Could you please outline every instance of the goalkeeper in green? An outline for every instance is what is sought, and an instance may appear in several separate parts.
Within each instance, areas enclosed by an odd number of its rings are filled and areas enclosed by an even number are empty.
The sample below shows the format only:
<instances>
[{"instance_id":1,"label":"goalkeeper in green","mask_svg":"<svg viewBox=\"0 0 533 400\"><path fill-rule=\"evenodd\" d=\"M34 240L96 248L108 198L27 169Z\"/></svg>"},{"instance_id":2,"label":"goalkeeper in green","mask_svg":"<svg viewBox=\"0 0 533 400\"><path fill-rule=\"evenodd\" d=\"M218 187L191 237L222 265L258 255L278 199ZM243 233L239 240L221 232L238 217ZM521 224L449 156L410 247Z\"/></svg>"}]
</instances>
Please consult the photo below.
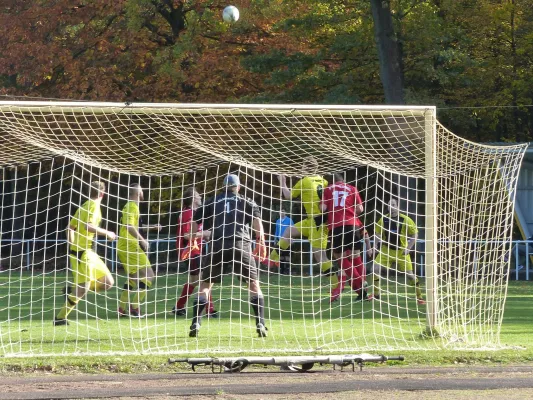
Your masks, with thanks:
<instances>
[{"instance_id":1,"label":"goalkeeper in green","mask_svg":"<svg viewBox=\"0 0 533 400\"><path fill-rule=\"evenodd\" d=\"M140 215L139 204L144 198L142 187L138 184L132 184L129 188L129 192L128 201L123 208L117 250L118 257L123 266L128 278L120 297L118 310L119 316L128 316L139 318L143 316L140 306L146 296L148 290L152 285L154 274L149 260L146 253L149 249L149 243L141 234L139 230L139 223ZM142 229L151 230L161 230L160 225L146 226ZM133 300L130 305L130 292L134 292Z\"/></svg>"},{"instance_id":2,"label":"goalkeeper in green","mask_svg":"<svg viewBox=\"0 0 533 400\"><path fill-rule=\"evenodd\" d=\"M380 295L380 279L382 268L390 268L394 262L398 271L405 273L408 283L415 287L417 302L421 305L425 304L420 287L419 281L415 274L409 253L413 248L416 242L418 230L413 220L406 215L399 212L398 201L394 196L388 203L389 213L383 216L378 222L375 229L375 246L379 251L374 263L373 274L374 291L373 295L369 296L368 300L379 299Z\"/></svg>"},{"instance_id":3,"label":"goalkeeper in green","mask_svg":"<svg viewBox=\"0 0 533 400\"><path fill-rule=\"evenodd\" d=\"M110 289L114 284L114 280L106 265L92 248L95 233L113 241L116 237L115 233L99 227L102 217L100 205L106 190L105 183L97 181L91 183L89 191L89 198L76 212L70 221L67 230L67 237L69 245L69 256L73 279L73 287L69 287L66 294L66 303L59 311L54 320L54 325L68 325L67 317L89 290L102 291Z\"/></svg>"}]
</instances>

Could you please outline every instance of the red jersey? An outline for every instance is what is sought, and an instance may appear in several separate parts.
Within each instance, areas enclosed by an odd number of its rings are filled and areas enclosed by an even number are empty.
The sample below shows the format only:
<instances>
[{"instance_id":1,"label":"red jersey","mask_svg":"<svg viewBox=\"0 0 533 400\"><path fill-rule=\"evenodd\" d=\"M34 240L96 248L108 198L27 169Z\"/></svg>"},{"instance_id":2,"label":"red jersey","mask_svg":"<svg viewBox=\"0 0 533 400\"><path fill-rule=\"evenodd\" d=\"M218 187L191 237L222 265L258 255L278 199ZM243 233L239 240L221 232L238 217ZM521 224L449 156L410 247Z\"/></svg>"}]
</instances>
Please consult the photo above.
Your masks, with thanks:
<instances>
[{"instance_id":1,"label":"red jersey","mask_svg":"<svg viewBox=\"0 0 533 400\"><path fill-rule=\"evenodd\" d=\"M323 192L322 203L327 207L328 225L328 229L332 230L337 227L346 226L354 226L361 227L362 225L361 221L357 218L356 209L356 205L363 205L357 188L351 185L340 182L329 185Z\"/></svg>"},{"instance_id":2,"label":"red jersey","mask_svg":"<svg viewBox=\"0 0 533 400\"><path fill-rule=\"evenodd\" d=\"M179 220L177 230L176 247L181 259L188 258L183 256L187 253L190 253L188 257L199 255L201 252L202 240L197 238L192 241L186 240L184 236L191 232L193 214L193 210L189 208L190 209L183 209L179 216ZM199 224L198 231L202 230L201 224Z\"/></svg>"}]
</instances>

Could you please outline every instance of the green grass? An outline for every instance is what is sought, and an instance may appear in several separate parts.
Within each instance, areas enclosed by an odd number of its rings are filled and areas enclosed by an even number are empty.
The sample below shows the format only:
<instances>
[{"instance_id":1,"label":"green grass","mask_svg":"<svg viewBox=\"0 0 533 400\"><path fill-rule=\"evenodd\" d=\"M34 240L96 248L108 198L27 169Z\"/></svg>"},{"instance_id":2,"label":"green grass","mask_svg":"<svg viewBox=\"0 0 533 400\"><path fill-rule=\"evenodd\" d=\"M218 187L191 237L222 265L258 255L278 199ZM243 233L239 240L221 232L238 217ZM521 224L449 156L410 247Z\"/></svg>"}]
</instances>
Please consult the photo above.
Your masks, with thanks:
<instances>
[{"instance_id":1,"label":"green grass","mask_svg":"<svg viewBox=\"0 0 533 400\"><path fill-rule=\"evenodd\" d=\"M71 326L53 327L52 322L55 311L64 302L58 292L66 276L59 274L0 273L0 354L3 358L0 368L9 371L41 369L67 371L71 368L92 371L120 371L167 370L166 354L195 356L249 354L354 353L366 351L390 355L404 354L409 364L447 364L476 362L485 363L493 362L512 363L533 361L531 338L533 330L533 282L510 282L500 343L507 349L490 351L438 350L446 345L447 339L420 337L426 322L423 308L418 308L412 297L411 288L404 289L408 295L390 295L384 303L355 303L351 294L346 290L339 303L329 304L327 291L320 291L318 278L292 278L262 275L262 281L267 303L267 317L270 336L265 339L257 338L247 299L247 292L228 277L213 293L222 316L219 320L204 319L199 339L188 338L189 317L174 317L168 313L176 298L176 274L159 278L156 286L148 295L147 318L141 320L119 319L116 313L118 289L113 289L104 295L91 293L69 317ZM488 326L484 334L475 339L482 345L494 339ZM21 355L33 358L12 358ZM56 355L52 359L41 355Z\"/></svg>"}]
</instances>

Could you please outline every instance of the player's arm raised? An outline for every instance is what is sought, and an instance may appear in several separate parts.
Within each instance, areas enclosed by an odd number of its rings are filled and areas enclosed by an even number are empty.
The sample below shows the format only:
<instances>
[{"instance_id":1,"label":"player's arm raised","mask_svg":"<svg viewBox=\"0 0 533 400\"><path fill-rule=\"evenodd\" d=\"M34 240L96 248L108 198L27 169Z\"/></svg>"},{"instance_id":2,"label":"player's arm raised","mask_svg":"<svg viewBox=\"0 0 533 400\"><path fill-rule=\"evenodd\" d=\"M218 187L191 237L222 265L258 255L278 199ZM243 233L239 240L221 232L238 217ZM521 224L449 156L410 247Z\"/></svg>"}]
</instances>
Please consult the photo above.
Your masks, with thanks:
<instances>
[{"instance_id":1,"label":"player's arm raised","mask_svg":"<svg viewBox=\"0 0 533 400\"><path fill-rule=\"evenodd\" d=\"M266 245L265 236L263 225L261 217L261 212L259 206L253 201L249 201L248 206L247 215L251 215L252 220L251 222L251 226L256 238L256 247L255 252L257 255L260 262L266 259L267 251Z\"/></svg>"},{"instance_id":2,"label":"player's arm raised","mask_svg":"<svg viewBox=\"0 0 533 400\"><path fill-rule=\"evenodd\" d=\"M287 180L285 175L280 175L279 174L278 179L283 196L286 199L291 199L292 197L291 189L287 186Z\"/></svg>"}]
</instances>

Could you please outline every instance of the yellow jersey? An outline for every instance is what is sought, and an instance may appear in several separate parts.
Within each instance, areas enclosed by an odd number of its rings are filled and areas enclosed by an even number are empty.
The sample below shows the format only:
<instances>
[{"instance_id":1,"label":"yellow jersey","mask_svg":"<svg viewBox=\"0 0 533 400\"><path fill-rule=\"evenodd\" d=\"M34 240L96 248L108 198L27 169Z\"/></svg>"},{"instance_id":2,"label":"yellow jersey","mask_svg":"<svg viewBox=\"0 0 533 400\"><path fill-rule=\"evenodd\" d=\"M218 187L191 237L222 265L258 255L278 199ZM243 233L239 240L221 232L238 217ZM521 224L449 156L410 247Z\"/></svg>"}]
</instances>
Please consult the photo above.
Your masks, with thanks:
<instances>
[{"instance_id":1,"label":"yellow jersey","mask_svg":"<svg viewBox=\"0 0 533 400\"><path fill-rule=\"evenodd\" d=\"M383 242L383 245L388 247L391 249L406 249L408 244L408 238L413 237L418 231L417 227L413 220L404 214L399 213L399 215L395 218L387 214L380 219L377 224L375 230L376 235L380 237Z\"/></svg>"},{"instance_id":2,"label":"yellow jersey","mask_svg":"<svg viewBox=\"0 0 533 400\"><path fill-rule=\"evenodd\" d=\"M321 214L319 206L320 204L323 188L328 186L327 180L320 176L308 176L300 179L292 189L291 196L292 198L296 198L300 197L307 215L307 216L311 218L317 215Z\"/></svg>"},{"instance_id":3,"label":"yellow jersey","mask_svg":"<svg viewBox=\"0 0 533 400\"><path fill-rule=\"evenodd\" d=\"M74 236L73 241L70 245L70 249L74 251L84 251L91 248L95 233L87 231L87 224L91 224L97 227L99 226L102 218L100 206L95 200L90 199L85 202L76 212L69 222L69 226L74 229Z\"/></svg>"},{"instance_id":4,"label":"yellow jersey","mask_svg":"<svg viewBox=\"0 0 533 400\"><path fill-rule=\"evenodd\" d=\"M119 233L119 237L118 241L117 248L124 249L128 247L128 245L138 245L138 239L132 236L129 232L127 227L130 225L138 229L139 227L139 218L140 216L139 207L137 203L133 201L128 201L125 205L122 210L121 225Z\"/></svg>"}]
</instances>

